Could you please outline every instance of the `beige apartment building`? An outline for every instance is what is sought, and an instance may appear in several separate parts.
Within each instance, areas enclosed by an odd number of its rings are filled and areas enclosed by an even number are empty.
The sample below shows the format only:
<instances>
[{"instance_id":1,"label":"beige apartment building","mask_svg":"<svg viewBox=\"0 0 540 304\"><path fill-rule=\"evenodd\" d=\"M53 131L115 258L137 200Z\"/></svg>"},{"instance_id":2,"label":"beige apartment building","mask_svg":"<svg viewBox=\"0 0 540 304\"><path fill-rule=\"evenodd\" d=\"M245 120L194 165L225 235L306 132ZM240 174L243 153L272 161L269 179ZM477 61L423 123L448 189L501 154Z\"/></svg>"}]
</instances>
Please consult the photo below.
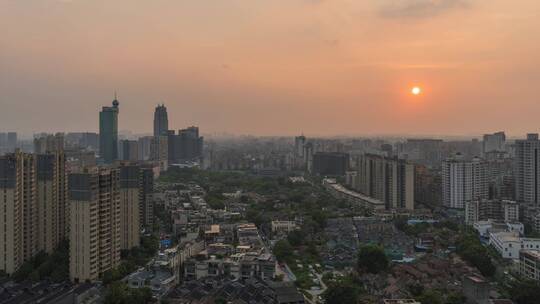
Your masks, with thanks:
<instances>
[{"instance_id":1,"label":"beige apartment building","mask_svg":"<svg viewBox=\"0 0 540 304\"><path fill-rule=\"evenodd\" d=\"M120 168L120 223L121 245L121 249L130 249L140 245L140 231L141 227L140 220L140 182L141 169L139 165L123 164Z\"/></svg>"},{"instance_id":2,"label":"beige apartment building","mask_svg":"<svg viewBox=\"0 0 540 304\"><path fill-rule=\"evenodd\" d=\"M356 164L357 176L355 179L355 184L351 185L355 190L359 191L363 194L384 202L386 209L405 209L414 210L414 165L404 160L396 158L392 158L371 154L365 154L357 157Z\"/></svg>"},{"instance_id":3,"label":"beige apartment building","mask_svg":"<svg viewBox=\"0 0 540 304\"><path fill-rule=\"evenodd\" d=\"M68 218L67 199L67 182L65 166L65 156L63 152L49 153L36 155L36 179L37 211L38 217L37 242L38 250L51 253L55 250L60 242L67 237L68 226L65 219Z\"/></svg>"},{"instance_id":4,"label":"beige apartment building","mask_svg":"<svg viewBox=\"0 0 540 304\"><path fill-rule=\"evenodd\" d=\"M106 271L118 266L120 261L120 170L115 168L95 168L85 168L82 172L69 174L70 234L70 277L72 281L81 282L86 280L95 281Z\"/></svg>"},{"instance_id":5,"label":"beige apartment building","mask_svg":"<svg viewBox=\"0 0 540 304\"><path fill-rule=\"evenodd\" d=\"M35 186L35 159L33 155L17 152L0 156L0 241L0 269L10 274L16 271L22 264L26 260L34 256L38 251L36 234L37 232L37 220Z\"/></svg>"}]
</instances>

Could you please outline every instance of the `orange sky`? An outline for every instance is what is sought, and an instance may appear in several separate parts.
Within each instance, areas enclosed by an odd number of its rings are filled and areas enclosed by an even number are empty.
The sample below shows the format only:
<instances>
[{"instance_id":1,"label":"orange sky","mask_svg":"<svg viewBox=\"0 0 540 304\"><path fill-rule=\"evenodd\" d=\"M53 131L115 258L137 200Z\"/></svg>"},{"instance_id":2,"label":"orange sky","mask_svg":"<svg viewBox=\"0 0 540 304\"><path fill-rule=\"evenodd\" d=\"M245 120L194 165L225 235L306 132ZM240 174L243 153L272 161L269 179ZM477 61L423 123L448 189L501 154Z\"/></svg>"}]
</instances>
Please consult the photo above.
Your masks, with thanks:
<instances>
[{"instance_id":1,"label":"orange sky","mask_svg":"<svg viewBox=\"0 0 540 304\"><path fill-rule=\"evenodd\" d=\"M30 1L0 0L0 131L15 130L22 132L97 130L99 107L109 104L115 89L120 93L120 129L151 133L154 106L164 101L169 111L170 127L176 129L193 124L199 125L204 133L221 132L268 135L305 133L323 135L348 134L478 134L500 130L517 135L540 130L540 2L536 0L509 1L505 0L265 0L34 0ZM409 91L416 84L425 90L421 96L413 97Z\"/></svg>"}]
</instances>

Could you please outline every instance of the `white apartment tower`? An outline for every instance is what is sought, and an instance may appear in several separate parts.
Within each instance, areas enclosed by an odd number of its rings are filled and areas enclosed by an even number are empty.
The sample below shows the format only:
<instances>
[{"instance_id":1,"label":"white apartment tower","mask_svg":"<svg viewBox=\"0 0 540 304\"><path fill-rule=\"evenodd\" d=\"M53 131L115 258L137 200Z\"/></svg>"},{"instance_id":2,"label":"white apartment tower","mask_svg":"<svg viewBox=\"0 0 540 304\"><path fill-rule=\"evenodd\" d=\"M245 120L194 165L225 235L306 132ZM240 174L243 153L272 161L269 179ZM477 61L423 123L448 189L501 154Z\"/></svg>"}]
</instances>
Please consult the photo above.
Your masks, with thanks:
<instances>
[{"instance_id":1,"label":"white apartment tower","mask_svg":"<svg viewBox=\"0 0 540 304\"><path fill-rule=\"evenodd\" d=\"M459 153L455 157L444 160L442 166L442 183L443 205L449 208L454 208L463 209L467 201L486 199L488 198L489 191L487 176L487 163L481 159L476 157L471 160L464 160Z\"/></svg>"}]
</instances>

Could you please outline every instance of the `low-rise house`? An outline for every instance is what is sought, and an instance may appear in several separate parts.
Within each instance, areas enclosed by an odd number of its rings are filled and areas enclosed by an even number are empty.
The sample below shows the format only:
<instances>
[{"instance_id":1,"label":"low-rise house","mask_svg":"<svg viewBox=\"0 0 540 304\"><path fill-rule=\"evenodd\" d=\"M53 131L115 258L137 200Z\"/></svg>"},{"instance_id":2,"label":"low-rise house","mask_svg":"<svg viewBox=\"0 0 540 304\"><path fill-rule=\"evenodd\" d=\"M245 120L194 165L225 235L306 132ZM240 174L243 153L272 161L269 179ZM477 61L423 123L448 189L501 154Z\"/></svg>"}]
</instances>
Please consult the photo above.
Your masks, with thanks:
<instances>
[{"instance_id":1,"label":"low-rise house","mask_svg":"<svg viewBox=\"0 0 540 304\"><path fill-rule=\"evenodd\" d=\"M201 304L214 303L216 298L224 299L227 303L242 304L260 303L263 304L305 304L304 297L296 288L292 282L273 282L265 281L255 278L244 280L232 280L226 277L208 277L200 280L188 281L171 291L167 299L168 302L174 304Z\"/></svg>"},{"instance_id":2,"label":"low-rise house","mask_svg":"<svg viewBox=\"0 0 540 304\"><path fill-rule=\"evenodd\" d=\"M127 277L128 287L137 289L147 287L151 289L153 296L159 299L169 292L170 289L175 286L176 282L176 275L168 271L153 268L148 270L146 269L141 269L131 274Z\"/></svg>"},{"instance_id":3,"label":"low-rise house","mask_svg":"<svg viewBox=\"0 0 540 304\"><path fill-rule=\"evenodd\" d=\"M520 252L519 271L521 277L528 280L540 281L540 251L534 250L523 250Z\"/></svg>"},{"instance_id":4,"label":"low-rise house","mask_svg":"<svg viewBox=\"0 0 540 304\"><path fill-rule=\"evenodd\" d=\"M506 232L516 232L523 236L524 232L524 225L519 222L496 222L492 220L486 220L484 221L478 221L473 224L473 228L479 233L479 235L485 238L489 237L489 233Z\"/></svg>"},{"instance_id":5,"label":"low-rise house","mask_svg":"<svg viewBox=\"0 0 540 304\"><path fill-rule=\"evenodd\" d=\"M463 293L467 300L467 303L474 304L481 304L486 302L489 298L490 287L489 282L482 278L478 276L465 276L463 280Z\"/></svg>"},{"instance_id":6,"label":"low-rise house","mask_svg":"<svg viewBox=\"0 0 540 304\"><path fill-rule=\"evenodd\" d=\"M291 232L297 230L298 228L295 221L272 221L271 224L272 235L286 235Z\"/></svg>"},{"instance_id":7,"label":"low-rise house","mask_svg":"<svg viewBox=\"0 0 540 304\"><path fill-rule=\"evenodd\" d=\"M540 250L540 238L523 238L519 236L519 233L515 232L499 232L497 233L490 233L489 235L490 237L489 242L497 251L503 258L510 259L519 259L520 250L525 249Z\"/></svg>"},{"instance_id":8,"label":"low-rise house","mask_svg":"<svg viewBox=\"0 0 540 304\"><path fill-rule=\"evenodd\" d=\"M220 259L215 256L203 260L191 259L185 263L184 272L184 278L187 280L198 280L207 277L218 277L222 276L240 279L258 278L262 280L272 280L275 276L276 259L270 254L260 254L248 253L246 254L234 254L229 257Z\"/></svg>"}]
</instances>

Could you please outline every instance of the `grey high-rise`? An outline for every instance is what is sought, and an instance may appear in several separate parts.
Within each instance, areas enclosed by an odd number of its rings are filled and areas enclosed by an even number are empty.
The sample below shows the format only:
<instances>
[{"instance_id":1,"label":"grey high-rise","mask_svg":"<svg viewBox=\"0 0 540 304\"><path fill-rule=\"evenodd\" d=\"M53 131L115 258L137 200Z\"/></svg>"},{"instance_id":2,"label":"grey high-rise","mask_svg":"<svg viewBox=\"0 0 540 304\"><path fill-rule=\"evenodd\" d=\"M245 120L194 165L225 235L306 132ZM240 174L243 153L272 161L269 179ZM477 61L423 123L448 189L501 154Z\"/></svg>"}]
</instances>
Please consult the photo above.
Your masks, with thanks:
<instances>
[{"instance_id":1,"label":"grey high-rise","mask_svg":"<svg viewBox=\"0 0 540 304\"><path fill-rule=\"evenodd\" d=\"M515 140L515 147L514 169L515 181L515 188L516 200L521 203L534 206L538 206L540 200L539 196L540 184L540 142L538 134L527 134L527 138L523 140Z\"/></svg>"},{"instance_id":2,"label":"grey high-rise","mask_svg":"<svg viewBox=\"0 0 540 304\"><path fill-rule=\"evenodd\" d=\"M111 163L118 159L118 125L119 103L116 98L112 103L112 107L103 107L100 113L100 158L106 163Z\"/></svg>"},{"instance_id":3,"label":"grey high-rise","mask_svg":"<svg viewBox=\"0 0 540 304\"><path fill-rule=\"evenodd\" d=\"M167 108L166 108L163 103L162 105L158 105L155 109L154 118L154 136L166 136L168 131L168 119Z\"/></svg>"}]
</instances>

